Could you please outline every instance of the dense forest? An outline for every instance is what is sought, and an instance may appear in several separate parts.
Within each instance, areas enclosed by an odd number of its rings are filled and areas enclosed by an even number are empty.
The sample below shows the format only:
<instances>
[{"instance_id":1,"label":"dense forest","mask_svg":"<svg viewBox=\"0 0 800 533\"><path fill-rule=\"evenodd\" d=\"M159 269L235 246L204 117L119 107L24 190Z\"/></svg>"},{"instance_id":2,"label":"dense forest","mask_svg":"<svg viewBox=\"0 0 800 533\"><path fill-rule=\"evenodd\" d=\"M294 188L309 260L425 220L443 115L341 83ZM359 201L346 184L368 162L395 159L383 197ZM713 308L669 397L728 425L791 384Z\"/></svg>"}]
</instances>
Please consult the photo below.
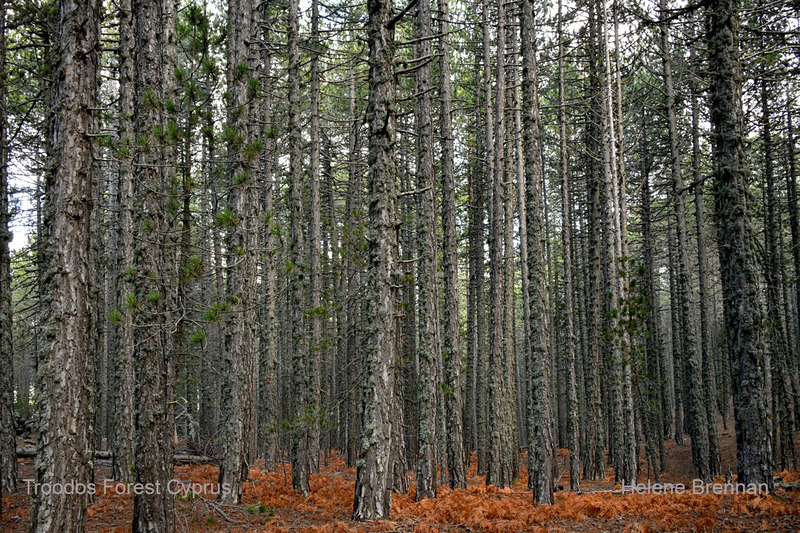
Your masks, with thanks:
<instances>
[{"instance_id":1,"label":"dense forest","mask_svg":"<svg viewBox=\"0 0 800 533\"><path fill-rule=\"evenodd\" d=\"M498 495L520 483L534 510L555 504L557 492L581 493L605 480L618 488L670 478L676 460L697 480L727 479L770 493L784 485L775 473L797 470L800 423L800 226L796 137L800 116L800 9L796 2L633 0L367 0L366 4L338 0L0 0L0 437L2 493L26 493L30 531L82 532L95 512L93 493L42 489L65 483L83 487L104 478L158 489L135 492L126 524L137 533L180 529L179 498L166 490L182 463L215 465L206 507L232 523L235 506L266 503L247 492L283 475L292 495L310 502L334 459L354 469L348 523L390 519L415 502L472 494L475 475ZM724 461L725 435L735 436L735 460Z\"/></svg>"}]
</instances>

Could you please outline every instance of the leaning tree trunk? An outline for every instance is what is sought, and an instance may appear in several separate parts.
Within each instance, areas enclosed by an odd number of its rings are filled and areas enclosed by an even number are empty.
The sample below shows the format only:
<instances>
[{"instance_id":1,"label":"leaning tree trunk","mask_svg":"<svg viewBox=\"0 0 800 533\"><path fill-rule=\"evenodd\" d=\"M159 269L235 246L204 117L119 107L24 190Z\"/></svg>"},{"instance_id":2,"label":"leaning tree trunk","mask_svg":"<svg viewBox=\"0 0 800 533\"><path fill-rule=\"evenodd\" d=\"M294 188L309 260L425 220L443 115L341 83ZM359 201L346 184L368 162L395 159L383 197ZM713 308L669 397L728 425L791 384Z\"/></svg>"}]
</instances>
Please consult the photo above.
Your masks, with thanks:
<instances>
[{"instance_id":1,"label":"leaning tree trunk","mask_svg":"<svg viewBox=\"0 0 800 533\"><path fill-rule=\"evenodd\" d=\"M768 356L765 352L762 337L762 318L754 244L748 207L748 189L749 174L746 165L743 142L743 121L741 97L741 68L739 54L739 0L713 0L709 7L710 22L708 39L711 79L710 108L716 163L714 176L715 212L717 221L724 315L732 368L739 483L765 483L770 490L773 483L770 421L765 392L767 388L764 372Z\"/></svg>"},{"instance_id":2,"label":"leaning tree trunk","mask_svg":"<svg viewBox=\"0 0 800 533\"><path fill-rule=\"evenodd\" d=\"M367 317L361 387L361 412L362 416L359 460L357 464L353 520L370 520L388 518L390 514L391 492L388 486L390 457L392 446L392 422L389 417L394 387L394 368L397 362L396 327L396 279L398 246L396 204L396 170L394 148L396 131L393 3L386 0L368 0L369 21L367 27L369 50L369 102L368 113L370 129L368 192L369 213L367 283Z\"/></svg>"},{"instance_id":3,"label":"leaning tree trunk","mask_svg":"<svg viewBox=\"0 0 800 533\"><path fill-rule=\"evenodd\" d=\"M543 214L543 197L541 173L541 130L537 84L536 38L533 0L524 0L522 7L522 27L521 31L523 68L522 79L524 152L526 181L526 209L528 257L522 259L528 262L530 305L528 371L530 375L530 410L528 428L529 453L533 455L529 474L532 478L533 500L538 503L552 504L554 484L553 476L555 453L552 428L552 402L550 357L548 349L548 316L546 304L547 294L545 285L546 265L544 261L545 237Z\"/></svg>"},{"instance_id":4,"label":"leaning tree trunk","mask_svg":"<svg viewBox=\"0 0 800 533\"><path fill-rule=\"evenodd\" d=\"M45 289L49 296L49 312L46 333L48 347L38 365L37 411L40 418L35 481L41 484L72 482L86 485L92 481L92 437L93 321L90 281L94 267L91 231L96 199L92 134L95 128L94 110L97 102L100 35L100 2L96 0L78 2L63 0L61 5L55 69L51 89L55 113L52 126L52 162L47 177L47 207L45 222L47 228ZM89 496L38 491L31 513L31 530L38 532L80 532L85 530Z\"/></svg>"}]
</instances>

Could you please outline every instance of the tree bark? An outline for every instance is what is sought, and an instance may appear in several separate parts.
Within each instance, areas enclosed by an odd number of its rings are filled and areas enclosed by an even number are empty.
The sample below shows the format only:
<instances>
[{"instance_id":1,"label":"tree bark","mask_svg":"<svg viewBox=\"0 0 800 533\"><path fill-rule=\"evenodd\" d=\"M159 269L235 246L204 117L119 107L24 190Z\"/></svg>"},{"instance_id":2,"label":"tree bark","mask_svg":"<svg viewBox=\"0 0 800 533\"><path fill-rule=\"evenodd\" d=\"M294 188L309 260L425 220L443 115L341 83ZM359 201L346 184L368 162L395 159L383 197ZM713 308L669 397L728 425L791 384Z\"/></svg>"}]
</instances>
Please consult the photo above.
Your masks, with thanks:
<instances>
[{"instance_id":1,"label":"tree bark","mask_svg":"<svg viewBox=\"0 0 800 533\"><path fill-rule=\"evenodd\" d=\"M775 423L773 428L777 433L777 439L774 443L776 459L781 469L787 469L791 465L797 463L793 434L793 424L794 420L791 378L789 364L789 347L786 342L788 337L785 325L781 286L782 258L779 253L779 240L775 186L770 107L768 81L762 77L760 85L760 95L762 111L762 131L764 155L764 175L766 183L766 209L764 225L765 233L765 267L767 318L771 330L770 341L770 349L772 360L773 419Z\"/></svg>"},{"instance_id":2,"label":"tree bark","mask_svg":"<svg viewBox=\"0 0 800 533\"><path fill-rule=\"evenodd\" d=\"M563 30L562 2L559 0L557 29L558 33L558 76L560 167L562 211L562 229L563 253L565 318L567 385L567 422L569 457L570 489L574 492L580 492L580 466L578 400L576 374L576 350L578 343L575 331L575 308L574 304L575 292L572 259L573 248L572 243L572 216L570 190L570 180L564 64L565 60L565 46Z\"/></svg>"},{"instance_id":3,"label":"tree bark","mask_svg":"<svg viewBox=\"0 0 800 533\"><path fill-rule=\"evenodd\" d=\"M265 218L262 236L263 250L261 286L262 294L262 310L263 316L261 323L259 378L260 382L259 442L265 462L265 468L269 470L275 468L278 458L279 435L278 430L279 419L278 404L278 364L276 310L277 297L276 288L276 261L278 252L276 234L278 224L275 209L275 194L278 189L277 176L274 170L275 144L275 126L272 111L272 56L270 46L270 21L268 5L264 4L261 10L261 19L263 26L262 47L262 70L261 74L264 97L261 103L264 132L264 150L262 154L262 200Z\"/></svg>"},{"instance_id":4,"label":"tree bark","mask_svg":"<svg viewBox=\"0 0 800 533\"><path fill-rule=\"evenodd\" d=\"M677 239L676 259L677 289L676 293L677 299L678 325L682 334L679 348L685 364L684 371L684 398L687 411L688 429L691 439L693 463L700 479L709 479L713 474L709 468L709 438L707 422L704 410L705 397L702 380L702 362L697 351L696 334L696 326L691 308L693 296L690 277L688 250L689 246L686 218L685 187L683 181L679 150L674 86L673 82L668 24L662 24L660 28L661 35L660 48L666 97L666 106L670 152L670 164L673 206ZM667 10L667 0L661 0L661 11Z\"/></svg>"},{"instance_id":5,"label":"tree bark","mask_svg":"<svg viewBox=\"0 0 800 533\"><path fill-rule=\"evenodd\" d=\"M304 221L303 199L302 136L300 117L300 72L299 7L298 0L290 0L288 12L288 29L287 33L289 52L288 79L289 127L289 158L291 221L289 256L290 319L293 383L292 394L294 406L293 413L291 454L293 487L305 497L310 491L309 481L311 413L311 395L309 344L306 335L306 321L304 309L304 292L306 284L306 270L304 248L304 233L302 225Z\"/></svg>"},{"instance_id":6,"label":"tree bark","mask_svg":"<svg viewBox=\"0 0 800 533\"><path fill-rule=\"evenodd\" d=\"M120 7L119 80L119 134L124 153L120 154L118 193L118 219L117 224L121 242L116 260L116 268L119 275L115 303L119 318L117 329L118 333L114 356L113 389L114 425L111 446L113 453L113 476L115 480L129 482L133 480L135 470L134 455L135 430L134 383L134 310L125 304L127 296L134 294L133 272L134 262L133 193L133 169L131 156L134 138L133 126L135 87L135 40L131 0L122 0Z\"/></svg>"},{"instance_id":7,"label":"tree bark","mask_svg":"<svg viewBox=\"0 0 800 533\"><path fill-rule=\"evenodd\" d=\"M439 77L441 154L442 192L442 219L444 240L443 249L444 289L444 309L443 316L445 327L444 341L442 349L444 358L446 419L447 423L447 466L449 487L465 489L467 484L464 453L463 422L462 418L463 408L461 373L461 350L459 316L458 271L458 247L456 217L456 208L452 119L452 94L450 64L449 7L448 0L438 0L440 21L439 26L440 67Z\"/></svg>"},{"instance_id":8,"label":"tree bark","mask_svg":"<svg viewBox=\"0 0 800 533\"><path fill-rule=\"evenodd\" d=\"M533 455L531 476L534 502L552 505L554 484L553 478L555 453L552 429L552 402L550 357L548 349L548 315L546 305L547 293L545 285L546 267L544 260L545 245L541 169L541 131L537 83L538 79L536 51L536 38L533 0L525 0L522 5L522 49L523 71L522 75L523 93L523 120L526 184L527 258L529 277L530 309L528 370L530 374L530 417L528 427L529 454Z\"/></svg>"},{"instance_id":9,"label":"tree bark","mask_svg":"<svg viewBox=\"0 0 800 533\"><path fill-rule=\"evenodd\" d=\"M175 177L176 156L173 144L176 140L168 134L174 119L166 109L166 102L176 91L175 72L177 53L175 29L177 6L175 1L134 0L133 9L136 34L135 66L134 133L138 149L134 153L133 189L135 241L134 260L135 268L134 295L128 302L134 313L134 328L142 333L141 341L136 344L134 359L135 384L134 395L137 401L134 455L136 483L158 483L164 488L173 476L174 420L174 347L173 340L175 293L173 217L167 215L168 205L176 202ZM173 496L166 491L158 493L134 495L133 532L173 530L175 523Z\"/></svg>"},{"instance_id":10,"label":"tree bark","mask_svg":"<svg viewBox=\"0 0 800 533\"><path fill-rule=\"evenodd\" d=\"M436 484L437 468L436 459L438 379L437 366L439 358L437 338L437 312L436 289L437 278L435 236L435 194L433 188L433 133L431 99L431 66L427 59L431 52L431 27L430 0L419 0L415 32L417 60L423 61L417 71L415 80L417 141L416 146L416 183L418 194L417 238L419 251L417 275L419 307L419 341L418 350L419 368L417 401L419 412L418 424L419 448L417 467L417 499L436 498Z\"/></svg>"},{"instance_id":11,"label":"tree bark","mask_svg":"<svg viewBox=\"0 0 800 533\"><path fill-rule=\"evenodd\" d=\"M322 337L322 320L327 320L327 311L322 305L321 233L322 228L320 190L320 155L321 151L320 134L320 75L319 58L321 46L319 31L319 0L312 0L311 41L310 122L310 206L308 254L309 284L309 340L309 370L311 391L310 406L312 415L309 430L309 448L308 457L310 473L319 473L320 442L321 393L322 352L327 340Z\"/></svg>"},{"instance_id":12,"label":"tree bark","mask_svg":"<svg viewBox=\"0 0 800 533\"><path fill-rule=\"evenodd\" d=\"M95 215L96 182L92 135L95 129L94 109L97 102L97 80L100 40L100 2L96 0L81 2L63 0L60 5L57 50L51 90L55 112L52 125L51 154L47 176L45 224L47 228L45 286L48 295L47 350L38 366L37 412L40 418L37 446L36 483L90 483L92 479L92 394L94 350L92 300L92 270L96 267L92 245L92 219ZM39 532L59 531L76 533L84 530L87 517L88 495L68 495L38 490L31 514L31 530Z\"/></svg>"},{"instance_id":13,"label":"tree bark","mask_svg":"<svg viewBox=\"0 0 800 533\"><path fill-rule=\"evenodd\" d=\"M762 313L760 304L757 271L747 197L749 176L744 156L741 93L741 70L739 54L739 0L713 0L709 6L710 24L707 37L711 72L710 110L716 163L714 176L715 212L717 220L724 316L733 376L735 423L737 440L738 478L739 483L765 483L771 490L773 482L772 470L773 464L769 415L765 394L766 388L764 370L768 363L762 340Z\"/></svg>"},{"instance_id":14,"label":"tree bark","mask_svg":"<svg viewBox=\"0 0 800 533\"><path fill-rule=\"evenodd\" d=\"M397 238L395 141L396 131L393 3L386 0L368 0L369 21L367 27L369 50L369 103L368 112L370 131L368 189L369 219L368 237L367 298L366 347L363 361L361 389L361 412L362 416L359 459L357 463L353 520L369 520L390 518L391 492L388 486L390 453L392 448L392 422L389 417L393 394L393 372L397 360L396 329Z\"/></svg>"},{"instance_id":15,"label":"tree bark","mask_svg":"<svg viewBox=\"0 0 800 533\"><path fill-rule=\"evenodd\" d=\"M11 216L9 210L7 129L7 90L5 74L6 70L6 9L5 0L0 0L0 76L0 152L0 364L5 370L0 378L0 494L15 492L17 487L17 472L15 452L16 444L16 434L14 420L14 387L12 330L13 326L12 314L11 267L9 245L12 238L9 226Z\"/></svg>"}]
</instances>

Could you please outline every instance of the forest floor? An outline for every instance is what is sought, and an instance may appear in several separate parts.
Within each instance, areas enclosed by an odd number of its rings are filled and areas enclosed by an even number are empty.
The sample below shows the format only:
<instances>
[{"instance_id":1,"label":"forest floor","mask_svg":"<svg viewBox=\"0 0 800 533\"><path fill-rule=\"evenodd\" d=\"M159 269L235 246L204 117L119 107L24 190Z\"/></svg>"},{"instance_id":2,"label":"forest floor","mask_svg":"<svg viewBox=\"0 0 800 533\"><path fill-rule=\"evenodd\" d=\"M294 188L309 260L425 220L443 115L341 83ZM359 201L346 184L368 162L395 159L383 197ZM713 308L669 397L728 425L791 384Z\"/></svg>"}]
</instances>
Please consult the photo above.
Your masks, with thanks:
<instances>
[{"instance_id":1,"label":"forest floor","mask_svg":"<svg viewBox=\"0 0 800 533\"><path fill-rule=\"evenodd\" d=\"M630 532L651 533L673 531L720 532L800 532L800 491L777 489L770 495L735 495L691 494L693 471L688 437L683 445L667 444L668 469L661 482L684 483L689 494L621 494L609 468L606 479L581 483L582 494L562 490L569 485L565 450L559 450L559 464L563 473L553 507L533 504L525 472L512 488L500 489L485 485L485 477L478 475L474 459L469 471L469 487L465 490L452 490L440 485L437 498L416 502L413 482L407 494L393 494L391 520L360 524L350 520L353 504L355 472L335 452L322 459L319 475L311 476L311 494L304 499L292 490L289 466L280 465L277 472L262 472L260 468L250 468L250 480L243 487L243 504L239 506L220 505L211 497L176 497L177 531L272 532L470 532ZM88 532L128 532L132 516L132 495L98 491L88 511ZM31 498L24 482L17 493L3 497L2 531L26 532ZM186 482L215 484L219 469L208 465L183 465L176 467L175 477ZM724 473L735 471L735 442L731 429L720 433ZM34 478L33 459L21 459L19 463L20 480ZM786 483L800 481L800 470L775 473ZM101 461L97 469L97 485L111 473L109 463ZM721 476L714 481L725 482Z\"/></svg>"}]
</instances>

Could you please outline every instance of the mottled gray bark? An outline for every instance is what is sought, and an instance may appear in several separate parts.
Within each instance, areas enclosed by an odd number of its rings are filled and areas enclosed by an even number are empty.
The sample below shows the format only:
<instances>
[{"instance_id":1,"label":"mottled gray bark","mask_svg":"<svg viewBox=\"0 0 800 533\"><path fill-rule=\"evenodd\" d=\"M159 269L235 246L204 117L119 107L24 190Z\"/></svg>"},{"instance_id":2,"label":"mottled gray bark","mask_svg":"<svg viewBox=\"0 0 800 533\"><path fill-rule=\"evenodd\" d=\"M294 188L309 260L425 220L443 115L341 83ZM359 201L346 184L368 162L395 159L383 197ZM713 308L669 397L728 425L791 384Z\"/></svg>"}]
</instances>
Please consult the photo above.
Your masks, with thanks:
<instances>
[{"instance_id":1,"label":"mottled gray bark","mask_svg":"<svg viewBox=\"0 0 800 533\"><path fill-rule=\"evenodd\" d=\"M369 50L369 106L367 112L370 128L368 191L369 208L367 285L367 321L365 325L365 351L362 364L360 453L357 463L353 520L368 520L390 518L391 492L388 485L390 452L392 448L392 424L390 412L394 391L394 366L397 362L396 313L397 238L395 141L396 133L395 103L394 28L392 2L385 0L368 0L369 21L367 27Z\"/></svg>"},{"instance_id":2,"label":"mottled gray bark","mask_svg":"<svg viewBox=\"0 0 800 533\"><path fill-rule=\"evenodd\" d=\"M506 377L507 346L505 321L506 317L503 293L503 268L505 261L503 231L504 197L506 193L505 174L505 21L504 6L501 1L498 6L496 48L497 46L495 131L493 152L494 164L491 176L489 210L490 297L489 310L489 344L487 401L488 407L488 450L486 483L501 487L510 486L513 479L508 437L509 429L508 407L509 393Z\"/></svg>"},{"instance_id":3,"label":"mottled gray bark","mask_svg":"<svg viewBox=\"0 0 800 533\"><path fill-rule=\"evenodd\" d=\"M775 458L781 469L786 469L797 462L793 437L794 403L791 397L792 389L789 361L790 348L787 344L788 335L785 326L784 308L781 289L783 264L780 249L777 206L774 169L772 130L769 87L766 79L762 77L760 85L760 95L762 114L762 137L764 157L764 175L766 183L766 209L764 225L765 235L765 267L767 318L770 330L769 342L771 357L773 401L772 399Z\"/></svg>"},{"instance_id":4,"label":"mottled gray bark","mask_svg":"<svg viewBox=\"0 0 800 533\"><path fill-rule=\"evenodd\" d=\"M288 260L290 301L289 305L293 383L292 387L293 417L291 441L292 480L294 489L304 496L310 492L309 475L310 427L312 423L311 398L309 343L306 335L305 290L307 276L303 225L304 221L302 150L303 146L300 116L300 53L299 30L299 4L297 0L290 0L288 10L288 25L287 34L289 53L288 78L289 130L290 227L290 239Z\"/></svg>"},{"instance_id":5,"label":"mottled gray bark","mask_svg":"<svg viewBox=\"0 0 800 533\"><path fill-rule=\"evenodd\" d=\"M701 354L697 352L696 325L691 308L693 297L689 258L689 248L686 215L686 193L681 169L672 65L671 49L668 24L662 24L660 28L661 35L660 48L662 62L668 127L670 167L673 209L677 239L676 259L677 289L676 293L678 316L678 326L682 332L680 350L685 363L684 374L684 396L687 412L688 430L691 440L693 462L700 479L709 479L713 474L709 468L709 440L707 420L704 406L707 398L703 387ZM667 0L660 0L662 12L667 9Z\"/></svg>"},{"instance_id":6,"label":"mottled gray bark","mask_svg":"<svg viewBox=\"0 0 800 533\"><path fill-rule=\"evenodd\" d=\"M741 68L739 54L739 0L713 0L709 7L709 30L707 35L711 73L710 108L716 164L714 176L715 211L717 222L725 326L732 367L738 467L738 481L742 483L765 483L771 490L773 481L773 463L770 422L765 393L767 386L764 373L768 357L764 350L762 336L762 313L760 304L757 269L747 196L749 174L744 156L741 92Z\"/></svg>"},{"instance_id":7,"label":"mottled gray bark","mask_svg":"<svg viewBox=\"0 0 800 533\"><path fill-rule=\"evenodd\" d=\"M545 241L541 170L541 128L537 85L538 79L536 51L536 36L533 0L525 0L522 5L521 31L523 71L522 76L523 128L526 183L527 258L529 276L530 310L528 368L531 389L529 393L530 409L528 428L528 438L529 452L533 457L529 474L532 478L533 500L538 503L552 504L554 484L553 478L555 453L552 429L552 394L550 376L551 368L548 347L548 316L546 304L547 294L545 285L546 265L544 261Z\"/></svg>"},{"instance_id":8,"label":"mottled gray bark","mask_svg":"<svg viewBox=\"0 0 800 533\"><path fill-rule=\"evenodd\" d=\"M257 169L262 143L257 137L254 102L249 90L251 78L255 78L251 61L251 44L257 36L252 20L253 0L232 0L227 7L230 24L227 64L228 110L227 125L234 134L228 144L228 210L223 225L227 231L227 293L225 319L225 344L221 396L222 432L222 452L219 477L220 483L229 485L231 491L219 491L219 499L226 504L240 503L242 482L249 479L249 465L255 461L258 394L258 365L256 319L258 296L259 237L261 220L261 206Z\"/></svg>"},{"instance_id":9,"label":"mottled gray bark","mask_svg":"<svg viewBox=\"0 0 800 533\"><path fill-rule=\"evenodd\" d=\"M439 14L439 48L440 56L439 71L440 124L442 199L444 294L443 320L445 327L442 349L444 360L444 382L447 452L447 472L450 487L463 489L467 486L464 451L463 402L461 373L462 367L459 316L458 269L458 246L457 233L452 116L452 95L450 62L449 9L448 0L438 0Z\"/></svg>"},{"instance_id":10,"label":"mottled gray bark","mask_svg":"<svg viewBox=\"0 0 800 533\"><path fill-rule=\"evenodd\" d=\"M306 341L309 345L310 406L312 415L309 424L309 449L308 453L309 471L318 474L319 466L320 445L321 387L322 353L326 340L322 336L322 321L327 319L327 311L322 305L321 233L322 229L320 190L320 155L321 151L320 134L320 83L321 79L319 60L321 47L319 31L319 0L312 0L311 9L312 13L310 53L311 58L310 103L310 206L308 236L308 264L309 290L308 294L309 336Z\"/></svg>"},{"instance_id":11,"label":"mottled gray bark","mask_svg":"<svg viewBox=\"0 0 800 533\"><path fill-rule=\"evenodd\" d=\"M418 254L417 278L419 306L419 341L418 350L419 368L417 401L419 412L418 424L419 446L417 465L417 499L436 497L436 485L437 467L436 460L438 381L437 365L440 357L437 339L437 312L436 287L437 279L436 258L435 195L433 179L434 168L432 111L431 107L432 71L428 57L431 53L431 23L430 0L419 0L415 29L416 49L416 59L422 61L416 73L415 84L416 99L415 110L417 135L416 150L416 183L418 194L417 240Z\"/></svg>"},{"instance_id":12,"label":"mottled gray bark","mask_svg":"<svg viewBox=\"0 0 800 533\"><path fill-rule=\"evenodd\" d=\"M275 146L275 127L272 110L272 61L269 11L266 2L261 9L263 27L262 42L262 67L261 74L264 97L261 102L264 134L264 150L262 154L262 200L264 212L264 227L262 235L262 246L263 250L261 283L262 299L262 312L260 341L259 386L259 443L265 462L265 468L271 470L277 465L279 440L278 425L278 352L276 314L277 295L276 290L276 266L278 241L276 237L277 221L275 210L275 196L278 189L277 174L274 170Z\"/></svg>"},{"instance_id":13,"label":"mottled gray bark","mask_svg":"<svg viewBox=\"0 0 800 533\"><path fill-rule=\"evenodd\" d=\"M580 466L578 402L576 371L576 351L579 347L575 329L575 308L574 303L575 293L572 257L572 217L570 187L570 177L565 86L565 46L563 30L562 2L559 0L557 28L558 32L558 74L560 169L562 210L561 222L562 226L564 285L566 353L567 420L568 444L570 452L569 460L570 490L576 492L580 491Z\"/></svg>"},{"instance_id":14,"label":"mottled gray bark","mask_svg":"<svg viewBox=\"0 0 800 533\"><path fill-rule=\"evenodd\" d=\"M698 281L700 321L700 350L702 361L703 387L705 395L703 410L707 419L709 442L709 471L712 476L721 472L721 460L717 424L717 406L721 404L728 405L728 397L718 398L714 365L714 354L711 340L712 326L708 306L711 295L708 286L708 273L705 226L704 184L701 173L698 93L695 86L694 57L690 58L692 130L692 180L694 184L697 243Z\"/></svg>"}]
</instances>

